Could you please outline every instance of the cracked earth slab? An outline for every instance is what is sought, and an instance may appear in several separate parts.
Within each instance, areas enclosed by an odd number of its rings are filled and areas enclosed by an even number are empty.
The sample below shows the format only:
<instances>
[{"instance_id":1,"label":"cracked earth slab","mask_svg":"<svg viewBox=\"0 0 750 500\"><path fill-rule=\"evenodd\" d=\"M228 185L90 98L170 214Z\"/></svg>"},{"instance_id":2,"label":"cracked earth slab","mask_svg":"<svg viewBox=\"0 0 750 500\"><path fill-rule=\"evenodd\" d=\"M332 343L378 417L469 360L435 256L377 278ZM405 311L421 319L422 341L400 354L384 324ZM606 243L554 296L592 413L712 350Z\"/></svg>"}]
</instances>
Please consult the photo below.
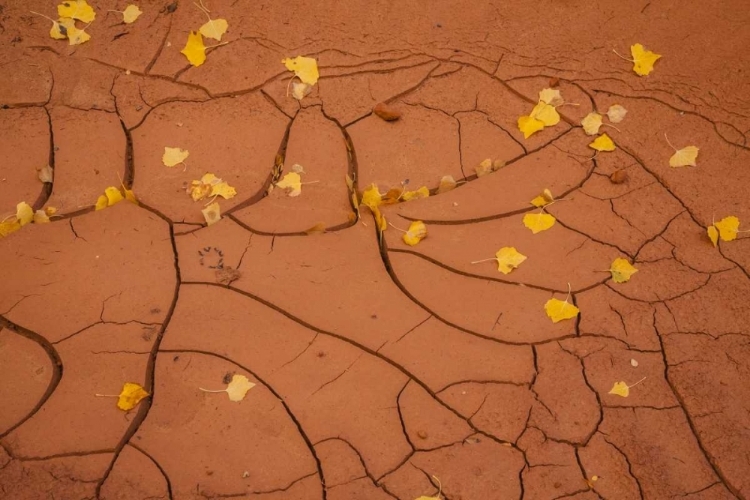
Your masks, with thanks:
<instances>
[{"instance_id":1,"label":"cracked earth slab","mask_svg":"<svg viewBox=\"0 0 750 500\"><path fill-rule=\"evenodd\" d=\"M750 499L748 425L750 237L712 247L704 228L729 214L750 221L747 198L750 121L747 74L748 14L737 1L715 6L642 2L625 5L493 4L361 5L317 4L314 17L298 2L256 5L216 0L209 5L212 17L230 21L225 44L209 50L206 64L192 68L181 53L186 33L206 20L189 2L147 1L137 23L121 24L113 2L97 2L91 42L73 47L48 38L48 21L28 12L54 13L50 3L34 0L0 7L0 210L4 219L22 199L34 207L57 206L51 225L30 225L0 241L0 496L16 499L104 499L411 500L423 495L457 499ZM379 237L369 211L351 206L347 174L357 189L427 186L430 198L384 207L388 222L403 230L415 219L427 222L429 238L409 248L394 227ZM237 187L237 197L220 201L224 218L209 228L184 188L208 171ZM618 103L630 111L610 134L619 149L594 155L579 119ZM562 91L561 122L524 139L516 120L531 111L541 89L554 84ZM300 102L287 95L291 76L278 61L298 54L317 58L321 75L311 94ZM559 200L546 209L558 219L553 229L533 236L520 222L544 188ZM648 78L639 78L616 55L637 41L664 55ZM278 163L305 168L301 197L269 189ZM127 413L99 394L117 394L125 381L142 384L151 395ZM108 185L133 188L141 206L124 203L96 212L91 206ZM582 313L576 320L552 324L542 308L547 299L568 296ZM509 275L499 274L489 259L502 246L516 246L529 260ZM240 403L198 389L222 389L232 374L244 374L256 385ZM669 141L701 147L697 168L671 169ZM639 270L628 283L614 284L606 271L615 257L629 258ZM189 149L187 164L168 169L160 162L165 146ZM371 111L381 101L402 113L399 121L387 123ZM479 178L474 168L487 157L506 166ZM538 19L542 12L546 29L531 36L520 19ZM608 393L616 380L634 384L627 399ZM439 180L449 174L458 188L436 195ZM49 163L55 182L42 185L36 171ZM619 170L626 181L609 180Z\"/></svg>"}]
</instances>

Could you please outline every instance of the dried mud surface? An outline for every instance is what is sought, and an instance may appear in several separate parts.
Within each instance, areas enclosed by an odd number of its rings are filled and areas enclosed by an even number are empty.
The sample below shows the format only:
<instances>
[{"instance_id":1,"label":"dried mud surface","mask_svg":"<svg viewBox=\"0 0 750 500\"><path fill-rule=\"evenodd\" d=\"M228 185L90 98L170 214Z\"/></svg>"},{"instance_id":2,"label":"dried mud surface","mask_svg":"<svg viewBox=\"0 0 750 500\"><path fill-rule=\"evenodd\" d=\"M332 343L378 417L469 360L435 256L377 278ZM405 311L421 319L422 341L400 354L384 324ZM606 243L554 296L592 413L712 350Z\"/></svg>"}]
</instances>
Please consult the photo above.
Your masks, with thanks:
<instances>
[{"instance_id":1,"label":"dried mud surface","mask_svg":"<svg viewBox=\"0 0 750 500\"><path fill-rule=\"evenodd\" d=\"M0 497L14 500L99 499L409 500L441 491L445 500L750 499L750 237L714 249L704 237L706 225L728 214L750 222L750 57L750 13L742 2L519 2L501 6L486 2L209 2L214 15L229 19L228 43L212 51L203 67L191 68L179 52L188 31L205 21L190 2L140 1L144 16L128 27L106 9L122 9L124 2L92 1L100 17L88 28L93 40L75 48L48 38L48 22L28 11L52 12L53 2L34 0L0 4L0 213L12 213L18 201L56 206L62 216L47 225L30 225L0 241ZM428 222L430 237L410 248L392 228L379 241L369 212L356 222L344 178L348 173L359 186L395 186L405 179L434 190L444 174L463 182L451 192L386 208L387 219L400 228L417 218ZM210 170L237 188L239 196L222 204L224 219L208 228L183 185ZM567 101L561 123L524 140L515 124L554 77ZM617 151L593 156L578 121L592 110L603 111L616 102L630 110L616 134ZM284 94L290 76L278 61L301 54L317 57L322 78L301 104ZM277 155L304 166L311 183L297 199L266 191ZM559 224L534 236L520 224L530 200L546 187L565 199L549 208ZM664 55L651 75L641 79L615 54L638 42ZM669 169L663 133L702 148L697 169ZM491 263L469 265L508 244L522 248L530 261L508 276L498 274ZM96 393L117 394L125 381L140 383L153 395L127 414ZM244 374L256 385L240 404L196 388L221 386L230 374ZM543 313L544 301L566 295L568 282L581 317L554 325ZM95 197L122 179L141 200L93 212ZM616 256L631 259L640 270L630 282L615 286L602 272ZM191 150L188 168L165 169L160 160L164 145ZM500 171L477 179L473 168L487 156L508 163ZM370 112L382 100L401 112L402 119L388 124ZM644 379L625 399L607 393L614 382ZM54 184L42 188L34 169L48 163L54 168ZM626 168L628 182L612 184L608 176ZM240 273L217 276L218 260ZM320 222L329 231L308 236L304 231Z\"/></svg>"}]
</instances>

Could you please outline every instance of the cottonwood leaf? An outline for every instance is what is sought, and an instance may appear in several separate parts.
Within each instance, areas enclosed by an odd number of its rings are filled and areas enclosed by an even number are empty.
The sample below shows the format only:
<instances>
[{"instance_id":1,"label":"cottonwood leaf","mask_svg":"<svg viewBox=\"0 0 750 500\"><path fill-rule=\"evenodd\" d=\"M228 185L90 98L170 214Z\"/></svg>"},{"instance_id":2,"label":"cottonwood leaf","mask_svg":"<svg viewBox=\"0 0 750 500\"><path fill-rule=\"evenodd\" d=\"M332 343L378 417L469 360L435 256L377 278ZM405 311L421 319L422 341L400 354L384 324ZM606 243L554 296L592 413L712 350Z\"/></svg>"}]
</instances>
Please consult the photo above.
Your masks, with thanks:
<instances>
[{"instance_id":1,"label":"cottonwood leaf","mask_svg":"<svg viewBox=\"0 0 750 500\"><path fill-rule=\"evenodd\" d=\"M12 217L11 219L0 222L0 237L4 237L20 229L21 227L17 219Z\"/></svg>"},{"instance_id":2,"label":"cottonwood leaf","mask_svg":"<svg viewBox=\"0 0 750 500\"><path fill-rule=\"evenodd\" d=\"M205 173L201 179L192 181L187 191L195 202L203 199L208 196L221 196L226 199L230 199L237 194L236 189L232 187L220 178L211 173Z\"/></svg>"},{"instance_id":3,"label":"cottonwood leaf","mask_svg":"<svg viewBox=\"0 0 750 500\"><path fill-rule=\"evenodd\" d=\"M699 150L696 146L688 146L675 151L675 153L670 157L669 163L671 167L697 166L696 161Z\"/></svg>"},{"instance_id":4,"label":"cottonwood leaf","mask_svg":"<svg viewBox=\"0 0 750 500\"><path fill-rule=\"evenodd\" d=\"M402 201L410 201L416 199L426 198L430 196L429 189L425 186L423 186L418 189L414 191L405 191L401 196Z\"/></svg>"},{"instance_id":5,"label":"cottonwood leaf","mask_svg":"<svg viewBox=\"0 0 750 500\"><path fill-rule=\"evenodd\" d=\"M246 376L238 374L235 374L225 389L219 390L210 390L199 388L202 392L215 393L225 392L228 394L230 401L238 402L244 399L248 391L253 388L256 384L250 382Z\"/></svg>"},{"instance_id":6,"label":"cottonwood leaf","mask_svg":"<svg viewBox=\"0 0 750 500\"><path fill-rule=\"evenodd\" d=\"M736 239L739 231L740 220L735 216L728 216L719 221L714 223L714 226L718 229L719 235L722 241L731 241Z\"/></svg>"},{"instance_id":7,"label":"cottonwood leaf","mask_svg":"<svg viewBox=\"0 0 750 500\"><path fill-rule=\"evenodd\" d=\"M107 195L100 195L97 199L97 200L95 204L95 209L96 211L101 210L108 207L108 200L106 196Z\"/></svg>"},{"instance_id":8,"label":"cottonwood leaf","mask_svg":"<svg viewBox=\"0 0 750 500\"><path fill-rule=\"evenodd\" d=\"M717 247L718 243L719 236L719 232L717 228L713 225L712 225L707 228L707 234L714 247Z\"/></svg>"},{"instance_id":9,"label":"cottonwood leaf","mask_svg":"<svg viewBox=\"0 0 750 500\"><path fill-rule=\"evenodd\" d=\"M44 210L38 210L34 213L33 220L34 224L49 223L50 221L49 217L47 214Z\"/></svg>"},{"instance_id":10,"label":"cottonwood leaf","mask_svg":"<svg viewBox=\"0 0 750 500\"><path fill-rule=\"evenodd\" d=\"M614 283L623 283L628 281L632 275L639 271L625 259L621 258L616 258L611 265L610 270Z\"/></svg>"},{"instance_id":11,"label":"cottonwood leaf","mask_svg":"<svg viewBox=\"0 0 750 500\"><path fill-rule=\"evenodd\" d=\"M540 121L546 126L553 126L560 122L560 116L555 107L545 102L539 102L533 109L529 116Z\"/></svg>"},{"instance_id":12,"label":"cottonwood leaf","mask_svg":"<svg viewBox=\"0 0 750 500\"><path fill-rule=\"evenodd\" d=\"M362 195L361 204L366 206L372 210L378 207L382 202L382 195L379 191L377 185L373 184L364 191Z\"/></svg>"},{"instance_id":13,"label":"cottonwood leaf","mask_svg":"<svg viewBox=\"0 0 750 500\"><path fill-rule=\"evenodd\" d=\"M203 209L201 211L208 226L209 226L221 220L221 212L220 207L218 201L210 204Z\"/></svg>"},{"instance_id":14,"label":"cottonwood leaf","mask_svg":"<svg viewBox=\"0 0 750 500\"><path fill-rule=\"evenodd\" d=\"M150 395L143 387L135 383L126 382L123 386L123 388L118 398L117 407L124 411L128 411L132 409L142 400Z\"/></svg>"},{"instance_id":15,"label":"cottonwood leaf","mask_svg":"<svg viewBox=\"0 0 750 500\"><path fill-rule=\"evenodd\" d=\"M541 208L549 204L554 201L554 197L549 189L544 189L542 193L533 199L529 202L536 207Z\"/></svg>"},{"instance_id":16,"label":"cottonwood leaf","mask_svg":"<svg viewBox=\"0 0 750 500\"><path fill-rule=\"evenodd\" d=\"M295 58L286 58L281 61L289 71L293 71L298 78L304 83L311 85L315 85L319 78L319 74L316 59L308 57L299 56Z\"/></svg>"},{"instance_id":17,"label":"cottonwood leaf","mask_svg":"<svg viewBox=\"0 0 750 500\"><path fill-rule=\"evenodd\" d=\"M323 222L319 222L315 224L315 225L308 229L304 231L306 235L322 234L326 232L326 224Z\"/></svg>"},{"instance_id":18,"label":"cottonwood leaf","mask_svg":"<svg viewBox=\"0 0 750 500\"><path fill-rule=\"evenodd\" d=\"M205 50L206 50L201 33L191 31L185 46L180 52L185 55L192 66L197 67L201 65L205 62L206 58Z\"/></svg>"},{"instance_id":19,"label":"cottonwood leaf","mask_svg":"<svg viewBox=\"0 0 750 500\"><path fill-rule=\"evenodd\" d=\"M53 170L50 165L46 165L38 170L38 177L42 183L52 183L54 176Z\"/></svg>"},{"instance_id":20,"label":"cottonwood leaf","mask_svg":"<svg viewBox=\"0 0 750 500\"><path fill-rule=\"evenodd\" d=\"M597 135L602 124L603 116L595 112L592 112L585 116L581 121L584 130L587 135Z\"/></svg>"},{"instance_id":21,"label":"cottonwood leaf","mask_svg":"<svg viewBox=\"0 0 750 500\"><path fill-rule=\"evenodd\" d=\"M57 9L59 17L77 19L85 23L89 23L95 20L96 14L93 8L88 4L86 0L67 0L58 5Z\"/></svg>"},{"instance_id":22,"label":"cottonwood leaf","mask_svg":"<svg viewBox=\"0 0 750 500\"><path fill-rule=\"evenodd\" d=\"M405 243L410 246L414 246L418 244L421 240L427 237L427 229L425 224L421 221L413 221L410 225L408 230L404 234L402 238Z\"/></svg>"},{"instance_id":23,"label":"cottonwood leaf","mask_svg":"<svg viewBox=\"0 0 750 500\"><path fill-rule=\"evenodd\" d=\"M526 214L523 218L523 224L535 234L551 228L555 224L556 220L552 215L544 213L540 213L536 214Z\"/></svg>"},{"instance_id":24,"label":"cottonwood leaf","mask_svg":"<svg viewBox=\"0 0 750 500\"><path fill-rule=\"evenodd\" d=\"M492 172L492 160L489 158L485 159L479 165L475 167L475 171L477 175L477 177L481 177L488 174Z\"/></svg>"},{"instance_id":25,"label":"cottonwood leaf","mask_svg":"<svg viewBox=\"0 0 750 500\"><path fill-rule=\"evenodd\" d=\"M66 35L69 41L69 45L80 45L91 39L90 35L83 29L78 29L75 25L74 19L70 18L60 18L59 23L65 30Z\"/></svg>"},{"instance_id":26,"label":"cottonwood leaf","mask_svg":"<svg viewBox=\"0 0 750 500\"><path fill-rule=\"evenodd\" d=\"M448 175L441 178L436 194L441 194L453 190L457 185L455 180L452 176Z\"/></svg>"},{"instance_id":27,"label":"cottonwood leaf","mask_svg":"<svg viewBox=\"0 0 750 500\"><path fill-rule=\"evenodd\" d=\"M630 389L645 380L645 376L644 378L633 384L629 386L625 381L615 382L612 388L607 394L617 395L625 398L629 396Z\"/></svg>"},{"instance_id":28,"label":"cottonwood leaf","mask_svg":"<svg viewBox=\"0 0 750 500\"><path fill-rule=\"evenodd\" d=\"M554 298L547 300L544 307L547 315L554 323L556 323L563 320L575 318L579 313L579 309L575 306L567 302L567 299L564 301Z\"/></svg>"},{"instance_id":29,"label":"cottonwood leaf","mask_svg":"<svg viewBox=\"0 0 750 500\"><path fill-rule=\"evenodd\" d=\"M50 37L54 39L62 40L67 38L67 30L61 25L59 21L51 20L53 24L50 30Z\"/></svg>"},{"instance_id":30,"label":"cottonwood leaf","mask_svg":"<svg viewBox=\"0 0 750 500\"><path fill-rule=\"evenodd\" d=\"M617 148L614 143L610 137L605 133L595 139L589 146L590 147L598 151L613 151Z\"/></svg>"},{"instance_id":31,"label":"cottonwood leaf","mask_svg":"<svg viewBox=\"0 0 750 500\"><path fill-rule=\"evenodd\" d=\"M647 76L653 69L655 62L662 56L644 48L639 42L631 46L631 56L632 54L634 64L633 69L639 76Z\"/></svg>"},{"instance_id":32,"label":"cottonwood leaf","mask_svg":"<svg viewBox=\"0 0 750 500\"><path fill-rule=\"evenodd\" d=\"M211 19L203 25L202 25L200 29L200 33L207 38L211 38L220 41L222 37L226 32L228 28L228 22L224 19Z\"/></svg>"},{"instance_id":33,"label":"cottonwood leaf","mask_svg":"<svg viewBox=\"0 0 750 500\"><path fill-rule=\"evenodd\" d=\"M303 82L292 82L292 95L296 100L301 100L312 92L313 86Z\"/></svg>"},{"instance_id":34,"label":"cottonwood leaf","mask_svg":"<svg viewBox=\"0 0 750 500\"><path fill-rule=\"evenodd\" d=\"M550 105L554 107L562 105L565 102L561 95L560 90L556 89L546 88L539 92L539 100Z\"/></svg>"},{"instance_id":35,"label":"cottonwood leaf","mask_svg":"<svg viewBox=\"0 0 750 500\"><path fill-rule=\"evenodd\" d=\"M387 222L385 217L377 206L371 209L374 215L377 227L380 232L384 232L387 228Z\"/></svg>"},{"instance_id":36,"label":"cottonwood leaf","mask_svg":"<svg viewBox=\"0 0 750 500\"><path fill-rule=\"evenodd\" d=\"M112 186L105 189L105 195L107 199L107 206L111 206L123 200L124 198L118 188Z\"/></svg>"},{"instance_id":37,"label":"cottonwood leaf","mask_svg":"<svg viewBox=\"0 0 750 500\"><path fill-rule=\"evenodd\" d=\"M122 11L123 19L124 24L130 24L136 21L141 14L143 13L138 6L130 4L126 7L124 11Z\"/></svg>"},{"instance_id":38,"label":"cottonwood leaf","mask_svg":"<svg viewBox=\"0 0 750 500\"><path fill-rule=\"evenodd\" d=\"M622 106L618 104L613 104L615 105L610 106L607 112L607 115L611 123L617 123L622 122L628 111Z\"/></svg>"},{"instance_id":39,"label":"cottonwood leaf","mask_svg":"<svg viewBox=\"0 0 750 500\"><path fill-rule=\"evenodd\" d=\"M184 160L188 158L189 154L189 150L184 150L180 148L164 147L164 153L162 159L164 165L169 167L173 167L179 164L184 162Z\"/></svg>"},{"instance_id":40,"label":"cottonwood leaf","mask_svg":"<svg viewBox=\"0 0 750 500\"><path fill-rule=\"evenodd\" d=\"M517 123L519 130L524 134L524 138L527 139L535 133L544 129L544 123L540 120L534 118L530 116L520 116Z\"/></svg>"},{"instance_id":41,"label":"cottonwood leaf","mask_svg":"<svg viewBox=\"0 0 750 500\"><path fill-rule=\"evenodd\" d=\"M276 184L277 187L288 189L287 193L289 197L295 197L301 195L301 178L298 172L289 172L279 181Z\"/></svg>"},{"instance_id":42,"label":"cottonwood leaf","mask_svg":"<svg viewBox=\"0 0 750 500\"><path fill-rule=\"evenodd\" d=\"M34 216L34 212L32 208L28 203L24 202L17 203L16 219L21 227L33 221Z\"/></svg>"},{"instance_id":43,"label":"cottonwood leaf","mask_svg":"<svg viewBox=\"0 0 750 500\"><path fill-rule=\"evenodd\" d=\"M528 258L526 256L517 251L515 247L504 247L496 252L496 258L498 266L498 270L504 274L509 274L514 269L518 268L518 266Z\"/></svg>"}]
</instances>

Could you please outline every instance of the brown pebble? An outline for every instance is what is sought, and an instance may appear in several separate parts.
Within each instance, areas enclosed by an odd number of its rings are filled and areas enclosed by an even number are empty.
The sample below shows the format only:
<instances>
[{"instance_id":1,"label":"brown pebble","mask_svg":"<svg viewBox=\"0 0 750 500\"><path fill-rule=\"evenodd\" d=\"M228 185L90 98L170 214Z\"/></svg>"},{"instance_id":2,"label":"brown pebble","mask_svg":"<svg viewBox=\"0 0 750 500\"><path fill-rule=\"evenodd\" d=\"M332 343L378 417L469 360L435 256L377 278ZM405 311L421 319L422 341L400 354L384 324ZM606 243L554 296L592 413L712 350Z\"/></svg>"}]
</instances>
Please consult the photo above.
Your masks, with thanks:
<instances>
[{"instance_id":1,"label":"brown pebble","mask_svg":"<svg viewBox=\"0 0 750 500\"><path fill-rule=\"evenodd\" d=\"M420 430L417 434L420 439L427 439L428 435L426 431Z\"/></svg>"},{"instance_id":2,"label":"brown pebble","mask_svg":"<svg viewBox=\"0 0 750 500\"><path fill-rule=\"evenodd\" d=\"M616 171L610 175L610 181L614 184L621 184L627 181L628 177L627 171L623 170L618 170Z\"/></svg>"},{"instance_id":3,"label":"brown pebble","mask_svg":"<svg viewBox=\"0 0 750 500\"><path fill-rule=\"evenodd\" d=\"M386 121L395 121L401 118L401 113L392 107L383 102L382 102L373 107L373 112L382 119Z\"/></svg>"}]
</instances>

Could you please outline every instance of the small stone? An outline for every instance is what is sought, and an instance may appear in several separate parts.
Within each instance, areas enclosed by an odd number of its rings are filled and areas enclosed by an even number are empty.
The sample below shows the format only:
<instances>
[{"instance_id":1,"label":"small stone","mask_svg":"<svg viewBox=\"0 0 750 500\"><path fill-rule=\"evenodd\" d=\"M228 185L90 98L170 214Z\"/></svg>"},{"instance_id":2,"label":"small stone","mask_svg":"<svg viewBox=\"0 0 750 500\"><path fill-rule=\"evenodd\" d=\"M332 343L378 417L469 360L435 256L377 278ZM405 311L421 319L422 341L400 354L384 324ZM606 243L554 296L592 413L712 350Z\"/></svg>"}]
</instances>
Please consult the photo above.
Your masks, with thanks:
<instances>
[{"instance_id":1,"label":"small stone","mask_svg":"<svg viewBox=\"0 0 750 500\"><path fill-rule=\"evenodd\" d=\"M373 113L382 119L386 121L395 121L401 118L401 113L397 110L390 106L384 102L382 102L373 107Z\"/></svg>"},{"instance_id":2,"label":"small stone","mask_svg":"<svg viewBox=\"0 0 750 500\"><path fill-rule=\"evenodd\" d=\"M616 171L610 175L610 181L614 184L621 184L627 181L628 177L628 175L626 171L622 170L618 170Z\"/></svg>"},{"instance_id":3,"label":"small stone","mask_svg":"<svg viewBox=\"0 0 750 500\"><path fill-rule=\"evenodd\" d=\"M630 362L631 366L636 367L640 364L634 359L631 359Z\"/></svg>"},{"instance_id":4,"label":"small stone","mask_svg":"<svg viewBox=\"0 0 750 500\"><path fill-rule=\"evenodd\" d=\"M427 439L428 435L426 431L420 430L417 434L420 439Z\"/></svg>"},{"instance_id":5,"label":"small stone","mask_svg":"<svg viewBox=\"0 0 750 500\"><path fill-rule=\"evenodd\" d=\"M249 471L244 471L242 475L243 478L248 478L250 475Z\"/></svg>"}]
</instances>

